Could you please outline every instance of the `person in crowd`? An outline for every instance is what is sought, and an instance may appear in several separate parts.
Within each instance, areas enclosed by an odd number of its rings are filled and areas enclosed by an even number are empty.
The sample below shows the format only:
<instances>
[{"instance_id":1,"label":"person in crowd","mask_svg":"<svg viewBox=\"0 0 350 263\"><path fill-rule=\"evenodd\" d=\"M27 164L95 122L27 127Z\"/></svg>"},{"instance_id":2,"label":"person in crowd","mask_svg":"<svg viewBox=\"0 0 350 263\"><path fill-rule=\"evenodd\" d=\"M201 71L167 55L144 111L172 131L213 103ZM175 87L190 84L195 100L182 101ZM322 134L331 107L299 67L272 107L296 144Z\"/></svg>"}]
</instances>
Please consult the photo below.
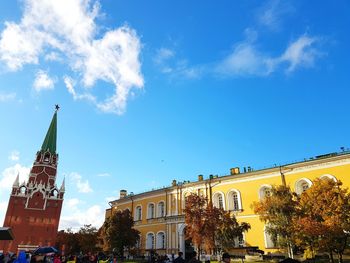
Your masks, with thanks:
<instances>
[{"instance_id":1,"label":"person in crowd","mask_svg":"<svg viewBox=\"0 0 350 263\"><path fill-rule=\"evenodd\" d=\"M61 263L61 260L59 255L57 253L54 257L53 263Z\"/></svg>"},{"instance_id":2,"label":"person in crowd","mask_svg":"<svg viewBox=\"0 0 350 263\"><path fill-rule=\"evenodd\" d=\"M183 257L183 252L180 251L178 254L178 256L175 260L174 258L174 263L184 263L185 261Z\"/></svg>"},{"instance_id":3,"label":"person in crowd","mask_svg":"<svg viewBox=\"0 0 350 263\"><path fill-rule=\"evenodd\" d=\"M26 255L25 251L20 251L17 259L13 261L15 262L13 263L27 263Z\"/></svg>"},{"instance_id":4,"label":"person in crowd","mask_svg":"<svg viewBox=\"0 0 350 263\"><path fill-rule=\"evenodd\" d=\"M197 252L193 251L191 257L189 261L189 263L200 263L202 262L198 260L197 257Z\"/></svg>"},{"instance_id":5,"label":"person in crowd","mask_svg":"<svg viewBox=\"0 0 350 263\"><path fill-rule=\"evenodd\" d=\"M222 262L226 263L230 263L231 262L231 258L229 254L225 252L224 254L223 252L222 258Z\"/></svg>"}]
</instances>

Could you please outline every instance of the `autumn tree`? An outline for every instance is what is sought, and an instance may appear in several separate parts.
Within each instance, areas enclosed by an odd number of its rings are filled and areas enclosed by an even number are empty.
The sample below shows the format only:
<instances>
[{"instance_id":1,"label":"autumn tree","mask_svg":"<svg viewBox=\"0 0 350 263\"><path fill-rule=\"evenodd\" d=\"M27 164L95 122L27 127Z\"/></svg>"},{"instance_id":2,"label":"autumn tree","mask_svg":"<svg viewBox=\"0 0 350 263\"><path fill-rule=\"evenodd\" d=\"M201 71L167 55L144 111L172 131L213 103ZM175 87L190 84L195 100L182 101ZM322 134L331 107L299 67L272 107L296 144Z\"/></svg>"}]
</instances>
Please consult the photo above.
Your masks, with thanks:
<instances>
[{"instance_id":1,"label":"autumn tree","mask_svg":"<svg viewBox=\"0 0 350 263\"><path fill-rule=\"evenodd\" d=\"M134 221L129 210L127 209L123 211L118 211L114 213L106 220L104 224L107 242L110 250L116 251L118 255L122 257L124 253L124 249L130 249L135 246L139 239L140 232L133 228L134 224Z\"/></svg>"},{"instance_id":2,"label":"autumn tree","mask_svg":"<svg viewBox=\"0 0 350 263\"><path fill-rule=\"evenodd\" d=\"M220 226L222 222L222 218L223 210L213 206L212 202L208 202L208 203L204 209L203 227L201 231L202 232L204 245L203 244L204 249L208 252L212 252L215 250L216 246L216 236L218 227Z\"/></svg>"},{"instance_id":3,"label":"autumn tree","mask_svg":"<svg viewBox=\"0 0 350 263\"><path fill-rule=\"evenodd\" d=\"M186 238L191 240L194 245L200 250L202 245L205 234L202 232L204 228L204 221L206 201L203 197L195 194L191 194L186 197L184 213L185 213L186 232Z\"/></svg>"},{"instance_id":4,"label":"autumn tree","mask_svg":"<svg viewBox=\"0 0 350 263\"><path fill-rule=\"evenodd\" d=\"M272 239L276 245L286 248L288 252L289 256L293 258L293 248L294 244L293 239L293 219L297 214L297 206L298 202L296 194L291 191L289 187L281 185L279 186L273 186L271 189L271 194L263 198L258 202L254 202L252 206L255 213L259 215L260 220L266 223L266 232L271 235Z\"/></svg>"},{"instance_id":5,"label":"autumn tree","mask_svg":"<svg viewBox=\"0 0 350 263\"><path fill-rule=\"evenodd\" d=\"M342 262L342 257L348 241L350 230L350 196L347 189L342 188L342 184L339 180L338 182L328 178L321 179L316 179L311 187L301 195L299 208L301 216L295 220L295 227L298 231L296 236L299 241L315 247L318 249L328 251L332 262L333 262L333 253L337 253L340 262Z\"/></svg>"},{"instance_id":6,"label":"autumn tree","mask_svg":"<svg viewBox=\"0 0 350 263\"><path fill-rule=\"evenodd\" d=\"M186 231L186 238L191 239L193 244L198 248L199 252L203 247L207 252L211 252L219 246L220 248L224 247L227 249L235 245L232 240L242 236L243 231L246 231L251 227L246 223L239 224L233 215L231 218L230 212L216 207L204 197L191 193L186 199L186 203L184 211L185 215Z\"/></svg>"}]
</instances>

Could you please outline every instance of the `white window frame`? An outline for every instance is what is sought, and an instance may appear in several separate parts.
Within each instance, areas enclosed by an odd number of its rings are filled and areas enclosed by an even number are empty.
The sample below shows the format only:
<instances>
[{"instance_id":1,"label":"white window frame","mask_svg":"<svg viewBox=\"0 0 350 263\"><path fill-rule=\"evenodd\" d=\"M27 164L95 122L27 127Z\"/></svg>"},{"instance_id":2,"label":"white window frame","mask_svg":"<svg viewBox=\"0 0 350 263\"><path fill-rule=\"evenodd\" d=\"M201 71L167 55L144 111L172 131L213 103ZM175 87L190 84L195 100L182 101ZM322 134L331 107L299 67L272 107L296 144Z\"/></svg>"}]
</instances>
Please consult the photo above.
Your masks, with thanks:
<instances>
[{"instance_id":1,"label":"white window frame","mask_svg":"<svg viewBox=\"0 0 350 263\"><path fill-rule=\"evenodd\" d=\"M266 190L269 189L271 190L272 188L272 186L267 184L262 185L259 189L258 196L259 194L259 200L263 200L261 199L265 198L266 194Z\"/></svg>"},{"instance_id":2,"label":"white window frame","mask_svg":"<svg viewBox=\"0 0 350 263\"><path fill-rule=\"evenodd\" d=\"M307 178L302 178L298 180L295 183L295 192L299 195L300 195L305 191L307 190L305 189L303 189L303 185L306 184L308 184L308 188L310 188L312 185L312 181Z\"/></svg>"},{"instance_id":3,"label":"white window frame","mask_svg":"<svg viewBox=\"0 0 350 263\"><path fill-rule=\"evenodd\" d=\"M232 189L227 193L227 197L229 210L234 211L241 211L242 209L242 203L240 191L236 189ZM238 209L234 209L233 195L236 194L237 196L238 205Z\"/></svg>"},{"instance_id":4,"label":"white window frame","mask_svg":"<svg viewBox=\"0 0 350 263\"><path fill-rule=\"evenodd\" d=\"M225 200L225 196L223 192L219 191L214 193L212 198L213 200L213 205L218 208L220 208L219 201L220 196L222 199L222 207L225 211L226 208L225 203L226 203Z\"/></svg>"},{"instance_id":5,"label":"white window frame","mask_svg":"<svg viewBox=\"0 0 350 263\"><path fill-rule=\"evenodd\" d=\"M150 219L155 218L155 204L153 203L148 203L147 206L147 219ZM151 211L150 206L154 206L153 207Z\"/></svg>"},{"instance_id":6,"label":"white window frame","mask_svg":"<svg viewBox=\"0 0 350 263\"><path fill-rule=\"evenodd\" d=\"M328 178L334 181L334 182L338 182L337 181L336 177L330 174L323 174L325 175L321 175L319 178L321 179Z\"/></svg>"},{"instance_id":7,"label":"white window frame","mask_svg":"<svg viewBox=\"0 0 350 263\"><path fill-rule=\"evenodd\" d=\"M137 221L141 221L142 219L142 207L143 206L140 205L136 206L135 211L135 215L134 220ZM140 210L137 209L140 208Z\"/></svg>"},{"instance_id":8,"label":"white window frame","mask_svg":"<svg viewBox=\"0 0 350 263\"><path fill-rule=\"evenodd\" d=\"M162 199L162 201L158 202L157 207L157 217L164 217L165 215L165 203ZM161 209L161 204L162 206L162 212Z\"/></svg>"},{"instance_id":9,"label":"white window frame","mask_svg":"<svg viewBox=\"0 0 350 263\"><path fill-rule=\"evenodd\" d=\"M146 249L154 249L155 240L155 236L153 232L148 232L146 235ZM152 240L149 239L151 238Z\"/></svg>"},{"instance_id":10,"label":"white window frame","mask_svg":"<svg viewBox=\"0 0 350 263\"><path fill-rule=\"evenodd\" d=\"M166 245L166 239L165 239L166 237L164 231L160 231L157 233L156 240L156 249L165 249Z\"/></svg>"},{"instance_id":11,"label":"white window frame","mask_svg":"<svg viewBox=\"0 0 350 263\"><path fill-rule=\"evenodd\" d=\"M265 225L264 228L264 239L265 247L266 249L271 248L276 248L276 246L272 240L271 236L268 232L267 234L266 227Z\"/></svg>"},{"instance_id":12,"label":"white window frame","mask_svg":"<svg viewBox=\"0 0 350 263\"><path fill-rule=\"evenodd\" d=\"M242 232L242 239L241 241L243 242L240 242L239 237L236 237L235 240L235 246L236 248L240 247L244 247L246 243L245 236L244 232L243 234Z\"/></svg>"},{"instance_id":13,"label":"white window frame","mask_svg":"<svg viewBox=\"0 0 350 263\"><path fill-rule=\"evenodd\" d=\"M142 235L140 234L139 233L139 238L135 245L135 248L140 249L141 249L141 246L142 242L141 244L142 239Z\"/></svg>"},{"instance_id":14,"label":"white window frame","mask_svg":"<svg viewBox=\"0 0 350 263\"><path fill-rule=\"evenodd\" d=\"M188 191L184 191L186 192L183 192L182 197L182 209L185 209L186 205L186 197L187 197L192 193Z\"/></svg>"}]
</instances>

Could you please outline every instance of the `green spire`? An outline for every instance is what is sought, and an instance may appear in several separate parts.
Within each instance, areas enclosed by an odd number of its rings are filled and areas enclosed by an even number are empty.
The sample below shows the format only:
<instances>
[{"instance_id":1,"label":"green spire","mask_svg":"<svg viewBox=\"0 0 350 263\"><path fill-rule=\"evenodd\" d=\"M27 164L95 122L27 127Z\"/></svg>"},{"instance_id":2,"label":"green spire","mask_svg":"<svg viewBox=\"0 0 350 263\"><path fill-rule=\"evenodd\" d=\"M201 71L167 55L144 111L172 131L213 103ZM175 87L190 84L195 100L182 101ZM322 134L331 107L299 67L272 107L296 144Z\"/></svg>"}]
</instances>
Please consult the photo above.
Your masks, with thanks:
<instances>
[{"instance_id":1,"label":"green spire","mask_svg":"<svg viewBox=\"0 0 350 263\"><path fill-rule=\"evenodd\" d=\"M42 151L46 151L48 150L51 154L55 154L56 152L56 147L57 129L57 110L59 109L56 109L50 125L48 130L44 141L41 148Z\"/></svg>"}]
</instances>

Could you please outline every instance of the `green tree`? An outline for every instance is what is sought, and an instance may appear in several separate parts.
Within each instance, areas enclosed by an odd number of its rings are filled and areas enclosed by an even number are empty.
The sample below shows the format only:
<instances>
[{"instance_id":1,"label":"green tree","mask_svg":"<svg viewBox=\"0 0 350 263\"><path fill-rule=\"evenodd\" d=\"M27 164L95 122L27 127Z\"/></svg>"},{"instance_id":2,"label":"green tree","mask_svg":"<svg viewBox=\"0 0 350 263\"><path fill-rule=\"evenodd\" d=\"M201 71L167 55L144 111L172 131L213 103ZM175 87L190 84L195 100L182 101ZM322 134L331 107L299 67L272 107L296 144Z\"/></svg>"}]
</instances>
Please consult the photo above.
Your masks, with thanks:
<instances>
[{"instance_id":1,"label":"green tree","mask_svg":"<svg viewBox=\"0 0 350 263\"><path fill-rule=\"evenodd\" d=\"M266 223L266 232L270 234L275 244L279 246L287 249L289 256L293 258L293 248L294 244L293 240L293 219L297 214L298 210L297 209L298 199L296 194L291 191L289 187L281 185L279 186L273 186L271 190L271 195L263 197L259 202L254 202L252 206L255 213L259 215L260 220Z\"/></svg>"},{"instance_id":2,"label":"green tree","mask_svg":"<svg viewBox=\"0 0 350 263\"><path fill-rule=\"evenodd\" d=\"M76 234L77 238L79 241L80 248L83 253L91 252L93 253L97 251L97 247L98 237L97 235L98 231L96 227L92 227L92 224L87 224L89 225L85 225L79 229L79 230Z\"/></svg>"},{"instance_id":3,"label":"green tree","mask_svg":"<svg viewBox=\"0 0 350 263\"><path fill-rule=\"evenodd\" d=\"M134 221L129 210L127 209L123 211L118 211L114 213L106 220L104 224L107 242L110 250L116 251L119 256L123 256L124 249L130 249L135 246L139 239L140 232L133 228L134 224Z\"/></svg>"},{"instance_id":4,"label":"green tree","mask_svg":"<svg viewBox=\"0 0 350 263\"><path fill-rule=\"evenodd\" d=\"M76 236L74 232L69 228L66 230L62 230L57 233L55 246L61 251L64 251L65 255L77 253L81 251L79 241Z\"/></svg>"}]
</instances>

